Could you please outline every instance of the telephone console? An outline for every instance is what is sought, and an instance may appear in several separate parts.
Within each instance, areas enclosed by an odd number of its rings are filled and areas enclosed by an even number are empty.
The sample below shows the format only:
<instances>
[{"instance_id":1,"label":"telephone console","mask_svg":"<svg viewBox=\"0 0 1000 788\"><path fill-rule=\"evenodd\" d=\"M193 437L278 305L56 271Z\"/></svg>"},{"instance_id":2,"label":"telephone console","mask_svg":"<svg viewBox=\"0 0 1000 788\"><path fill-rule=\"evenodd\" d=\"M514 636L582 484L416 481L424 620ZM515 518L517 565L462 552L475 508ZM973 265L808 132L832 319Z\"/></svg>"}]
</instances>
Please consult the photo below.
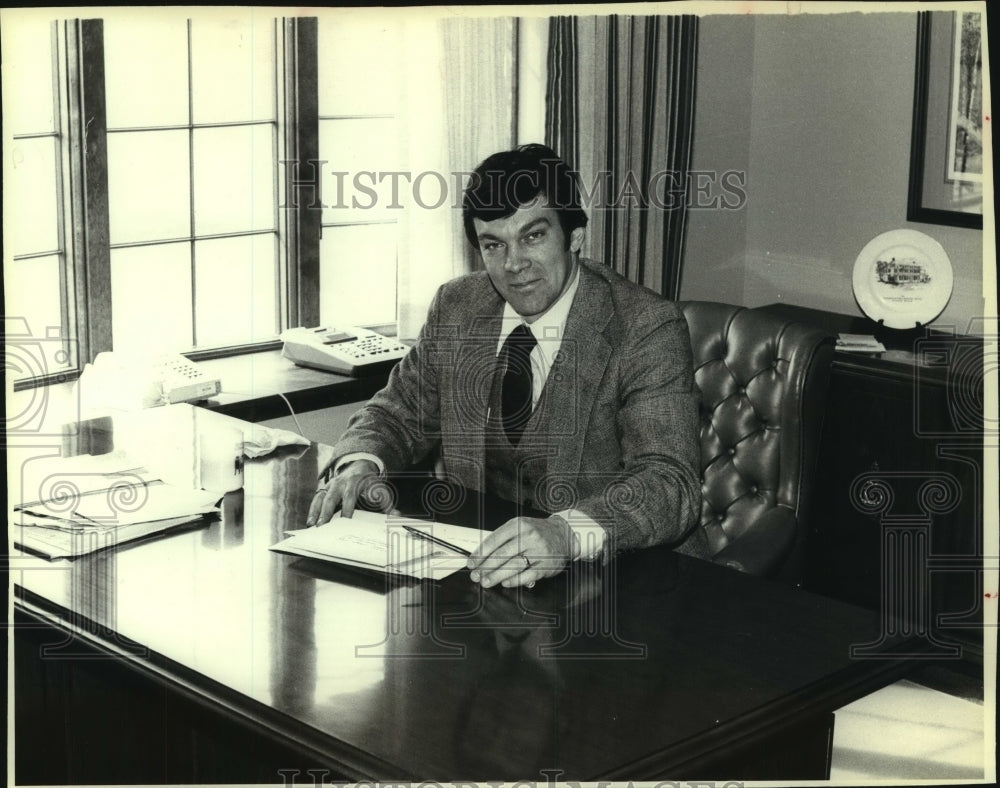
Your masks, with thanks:
<instances>
[{"instance_id":1,"label":"telephone console","mask_svg":"<svg viewBox=\"0 0 1000 788\"><path fill-rule=\"evenodd\" d=\"M299 327L282 332L281 337L284 344L282 355L298 365L352 376L356 376L384 369L404 357L409 348L399 342L367 329L356 327L339 329L330 327L308 328Z\"/></svg>"},{"instance_id":2,"label":"telephone console","mask_svg":"<svg viewBox=\"0 0 1000 788\"><path fill-rule=\"evenodd\" d=\"M81 401L89 407L101 409L132 410L206 399L221 393L221 380L206 372L204 368L180 355L151 356L142 352L108 351L99 353L92 364L85 365L79 381Z\"/></svg>"},{"instance_id":3,"label":"telephone console","mask_svg":"<svg viewBox=\"0 0 1000 788\"><path fill-rule=\"evenodd\" d=\"M160 379L165 400L170 404L203 400L219 394L221 390L221 381L208 374L199 366L180 355L163 357L154 362L153 369Z\"/></svg>"}]
</instances>

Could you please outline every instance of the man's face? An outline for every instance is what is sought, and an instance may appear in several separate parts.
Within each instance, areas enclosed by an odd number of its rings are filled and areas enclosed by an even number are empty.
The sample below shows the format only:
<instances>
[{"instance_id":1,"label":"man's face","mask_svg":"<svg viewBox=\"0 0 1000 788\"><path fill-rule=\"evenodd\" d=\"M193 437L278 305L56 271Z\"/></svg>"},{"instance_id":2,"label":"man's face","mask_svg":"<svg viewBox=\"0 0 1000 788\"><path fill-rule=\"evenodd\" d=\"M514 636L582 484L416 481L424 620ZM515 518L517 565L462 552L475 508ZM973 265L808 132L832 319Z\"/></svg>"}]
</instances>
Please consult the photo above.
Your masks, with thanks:
<instances>
[{"instance_id":1,"label":"man's face","mask_svg":"<svg viewBox=\"0 0 1000 788\"><path fill-rule=\"evenodd\" d=\"M509 217L488 222L478 219L473 220L482 257L488 274L495 288L520 316L531 322L546 311L559 297L569 282L574 269L575 256L583 244L584 228L572 230L568 247L555 210L544 206L542 200L537 199L521 207Z\"/></svg>"}]
</instances>

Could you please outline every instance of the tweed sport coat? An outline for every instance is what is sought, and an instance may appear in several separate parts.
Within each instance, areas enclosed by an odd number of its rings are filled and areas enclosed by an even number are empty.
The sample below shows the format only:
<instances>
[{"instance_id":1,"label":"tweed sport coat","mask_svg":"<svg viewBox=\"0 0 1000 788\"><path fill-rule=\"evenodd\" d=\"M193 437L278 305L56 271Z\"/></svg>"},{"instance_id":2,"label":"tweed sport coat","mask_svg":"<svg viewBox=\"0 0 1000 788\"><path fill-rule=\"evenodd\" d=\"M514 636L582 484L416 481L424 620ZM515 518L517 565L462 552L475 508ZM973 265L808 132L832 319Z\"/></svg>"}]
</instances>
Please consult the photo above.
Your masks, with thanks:
<instances>
[{"instance_id":1,"label":"tweed sport coat","mask_svg":"<svg viewBox=\"0 0 1000 788\"><path fill-rule=\"evenodd\" d=\"M681 552L702 556L708 553L703 533L696 526L701 503L697 406L687 322L675 304L626 280L604 265L581 259L579 286L568 316L562 343L543 390L550 416L545 435L545 476L551 483L549 500L536 503L549 511L578 509L609 530L608 549L615 551L668 542L681 545ZM334 451L334 460L350 453L367 452L380 457L388 472L405 469L437 448L449 479L474 490L484 489L486 419L504 303L484 271L453 279L438 290L417 343L393 370L387 384L353 418Z\"/></svg>"}]
</instances>

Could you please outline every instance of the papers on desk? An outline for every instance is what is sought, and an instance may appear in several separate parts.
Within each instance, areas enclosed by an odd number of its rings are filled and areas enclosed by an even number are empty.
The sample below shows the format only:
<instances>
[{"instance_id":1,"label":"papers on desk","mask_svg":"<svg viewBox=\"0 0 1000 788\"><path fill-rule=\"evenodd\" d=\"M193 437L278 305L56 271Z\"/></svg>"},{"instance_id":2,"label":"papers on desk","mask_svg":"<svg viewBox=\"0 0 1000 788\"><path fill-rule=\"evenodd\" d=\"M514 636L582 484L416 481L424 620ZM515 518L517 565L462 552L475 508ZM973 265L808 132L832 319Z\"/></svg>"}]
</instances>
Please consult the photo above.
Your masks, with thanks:
<instances>
[{"instance_id":1,"label":"papers on desk","mask_svg":"<svg viewBox=\"0 0 1000 788\"><path fill-rule=\"evenodd\" d=\"M356 510L352 518L344 518L339 515L325 525L288 532L288 538L270 547L275 551L339 563L366 569L410 576L421 579L442 579L466 566L466 556L418 538L408 533L403 526L410 526L470 551L475 551L489 532L478 529Z\"/></svg>"},{"instance_id":2,"label":"papers on desk","mask_svg":"<svg viewBox=\"0 0 1000 788\"><path fill-rule=\"evenodd\" d=\"M37 500L24 500L14 505L9 516L15 544L50 558L74 557L133 540L201 519L204 514L218 512L219 493L185 488L165 483L121 451L103 455L44 458L27 463L22 470L22 497L40 496Z\"/></svg>"},{"instance_id":3,"label":"papers on desk","mask_svg":"<svg viewBox=\"0 0 1000 788\"><path fill-rule=\"evenodd\" d=\"M836 342L836 348L839 350L853 352L865 352L872 353L885 351L885 346L872 335L840 333Z\"/></svg>"}]
</instances>

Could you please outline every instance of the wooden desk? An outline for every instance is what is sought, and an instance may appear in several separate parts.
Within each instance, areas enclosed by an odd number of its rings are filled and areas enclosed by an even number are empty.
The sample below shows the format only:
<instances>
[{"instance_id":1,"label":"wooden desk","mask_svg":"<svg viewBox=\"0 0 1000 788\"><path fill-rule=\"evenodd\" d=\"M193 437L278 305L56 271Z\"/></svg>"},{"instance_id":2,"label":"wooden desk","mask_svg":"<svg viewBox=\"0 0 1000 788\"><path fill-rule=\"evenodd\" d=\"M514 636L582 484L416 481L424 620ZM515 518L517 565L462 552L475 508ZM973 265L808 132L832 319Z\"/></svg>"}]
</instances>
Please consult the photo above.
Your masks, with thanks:
<instances>
[{"instance_id":1,"label":"wooden desk","mask_svg":"<svg viewBox=\"0 0 1000 788\"><path fill-rule=\"evenodd\" d=\"M605 565L583 564L528 591L481 590L462 572L437 585L389 579L268 551L286 530L303 524L324 449L314 446L247 463L245 490L226 496L222 518L201 527L69 561L51 563L13 556L16 589L16 776L18 783L298 782L342 779L636 779L823 778L827 772L832 710L894 679L902 669L896 659L852 659L850 647L880 640L876 614L659 549L640 551ZM413 514L432 507L448 520L493 527L512 513L508 505L434 484L418 497L401 494ZM142 438L141 419L105 420L79 425L65 445L97 454ZM226 417L179 405L179 422ZM148 418L174 417L163 408Z\"/></svg>"},{"instance_id":2,"label":"wooden desk","mask_svg":"<svg viewBox=\"0 0 1000 788\"><path fill-rule=\"evenodd\" d=\"M368 400L387 383L389 369L384 366L369 370L367 374L357 378L298 366L282 356L280 350L268 350L253 353L212 359L198 362L208 373L219 378L223 385L223 392L203 404L212 410L247 421L256 422L289 415L289 403L297 414L343 404ZM279 396L285 395L287 403Z\"/></svg>"}]
</instances>

